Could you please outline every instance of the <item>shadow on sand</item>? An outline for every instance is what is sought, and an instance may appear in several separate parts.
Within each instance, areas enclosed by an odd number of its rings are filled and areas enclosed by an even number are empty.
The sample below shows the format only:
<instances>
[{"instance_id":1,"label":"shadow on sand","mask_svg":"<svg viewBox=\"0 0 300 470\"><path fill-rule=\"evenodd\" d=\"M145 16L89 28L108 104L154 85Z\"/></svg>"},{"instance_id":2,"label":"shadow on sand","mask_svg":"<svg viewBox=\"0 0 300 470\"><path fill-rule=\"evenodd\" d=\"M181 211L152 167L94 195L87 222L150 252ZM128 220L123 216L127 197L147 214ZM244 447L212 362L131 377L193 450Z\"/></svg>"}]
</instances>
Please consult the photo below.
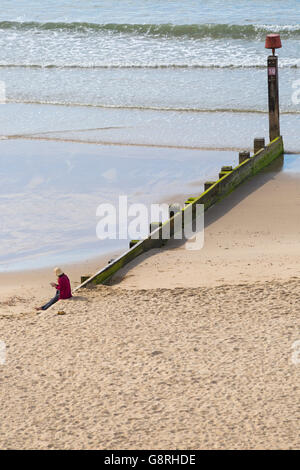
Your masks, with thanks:
<instances>
[{"instance_id":1,"label":"shadow on sand","mask_svg":"<svg viewBox=\"0 0 300 470\"><path fill-rule=\"evenodd\" d=\"M218 203L210 208L205 213L205 228L207 228L217 220L225 215L250 195L270 181L273 180L276 175L282 171L284 160L283 156L277 159L255 176L250 178L238 187L230 194ZM178 240L171 239L165 246L159 249L153 249L141 255L127 265L115 274L107 283L109 285L115 285L120 284L125 276L129 277L128 272L139 264L153 255L162 251L167 251L178 248L186 243L186 239Z\"/></svg>"}]
</instances>

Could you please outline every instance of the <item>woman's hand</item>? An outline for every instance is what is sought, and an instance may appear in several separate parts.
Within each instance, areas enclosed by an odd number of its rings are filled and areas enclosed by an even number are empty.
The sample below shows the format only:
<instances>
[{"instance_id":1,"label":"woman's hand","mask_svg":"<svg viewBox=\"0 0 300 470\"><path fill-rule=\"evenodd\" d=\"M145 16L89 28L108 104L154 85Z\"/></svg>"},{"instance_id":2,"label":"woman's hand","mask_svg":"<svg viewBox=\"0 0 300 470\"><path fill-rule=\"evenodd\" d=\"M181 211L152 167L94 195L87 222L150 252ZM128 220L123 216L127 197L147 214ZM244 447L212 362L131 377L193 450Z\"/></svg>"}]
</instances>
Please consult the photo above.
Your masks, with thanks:
<instances>
[{"instance_id":1,"label":"woman's hand","mask_svg":"<svg viewBox=\"0 0 300 470\"><path fill-rule=\"evenodd\" d=\"M56 284L53 282L50 283L50 284L52 287L56 287Z\"/></svg>"}]
</instances>

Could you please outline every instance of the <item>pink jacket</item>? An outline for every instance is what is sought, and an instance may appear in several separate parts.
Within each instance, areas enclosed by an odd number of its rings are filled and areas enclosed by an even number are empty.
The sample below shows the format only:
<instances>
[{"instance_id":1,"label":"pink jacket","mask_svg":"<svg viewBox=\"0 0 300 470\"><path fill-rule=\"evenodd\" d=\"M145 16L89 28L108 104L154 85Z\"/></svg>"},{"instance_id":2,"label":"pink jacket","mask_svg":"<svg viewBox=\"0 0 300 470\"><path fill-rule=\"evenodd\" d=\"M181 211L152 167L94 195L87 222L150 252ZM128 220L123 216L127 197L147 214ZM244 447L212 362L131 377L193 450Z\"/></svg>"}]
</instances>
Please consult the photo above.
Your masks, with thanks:
<instances>
[{"instance_id":1,"label":"pink jacket","mask_svg":"<svg viewBox=\"0 0 300 470\"><path fill-rule=\"evenodd\" d=\"M72 297L70 282L68 276L64 274L63 274L58 277L58 285L56 285L56 287L60 292L59 300L60 299L67 299Z\"/></svg>"}]
</instances>

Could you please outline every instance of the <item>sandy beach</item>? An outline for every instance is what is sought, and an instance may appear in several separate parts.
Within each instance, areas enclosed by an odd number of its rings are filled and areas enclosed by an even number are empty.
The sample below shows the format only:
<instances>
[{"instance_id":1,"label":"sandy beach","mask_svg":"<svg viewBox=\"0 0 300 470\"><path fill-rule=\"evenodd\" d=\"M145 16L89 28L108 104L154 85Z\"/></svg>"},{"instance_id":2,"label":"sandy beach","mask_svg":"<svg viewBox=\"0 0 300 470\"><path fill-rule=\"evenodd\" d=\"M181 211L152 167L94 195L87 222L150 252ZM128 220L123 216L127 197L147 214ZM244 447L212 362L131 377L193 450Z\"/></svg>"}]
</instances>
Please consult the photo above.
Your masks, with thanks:
<instances>
[{"instance_id":1,"label":"sandy beach","mask_svg":"<svg viewBox=\"0 0 300 470\"><path fill-rule=\"evenodd\" d=\"M6 345L6 363L0 366L1 388L0 449L294 449L299 448L299 366L292 361L293 343L300 339L299 324L299 219L300 189L298 177L275 172L262 174L242 186L225 200L206 214L205 247L199 252L185 250L184 246L168 245L158 252L154 251L139 259L112 281L111 285L78 291L73 300L62 301L38 316L32 308L52 292L46 283L51 280L51 271L18 280L18 286L12 287L12 281L2 286L0 317L1 339ZM78 266L70 275L74 286L83 267Z\"/></svg>"},{"instance_id":2,"label":"sandy beach","mask_svg":"<svg viewBox=\"0 0 300 470\"><path fill-rule=\"evenodd\" d=\"M300 115L300 1L222 0L174 0L70 1L2 0L0 27L0 227L0 450L15 449L88 449L114 450L299 449L300 293L300 157L299 135ZM205 213L204 248L191 250L185 241L170 240L162 247L146 252L119 271L105 284L78 290L81 277L95 274L128 249L129 241L147 237L150 223L160 219L157 215L139 221L141 232L130 231L134 209L163 203L180 203L203 192L207 184L238 165L238 169L213 186L203 197L208 205L233 191ZM36 311L55 295L55 266L69 276L74 297L57 303L45 311ZM110 240L98 233L105 216L104 232L118 234ZM242 151L249 151L254 158L239 165ZM70 292L66 277L60 279L61 293ZM126 259L137 253L149 242L136 246ZM128 211L119 196L126 196Z\"/></svg>"}]
</instances>

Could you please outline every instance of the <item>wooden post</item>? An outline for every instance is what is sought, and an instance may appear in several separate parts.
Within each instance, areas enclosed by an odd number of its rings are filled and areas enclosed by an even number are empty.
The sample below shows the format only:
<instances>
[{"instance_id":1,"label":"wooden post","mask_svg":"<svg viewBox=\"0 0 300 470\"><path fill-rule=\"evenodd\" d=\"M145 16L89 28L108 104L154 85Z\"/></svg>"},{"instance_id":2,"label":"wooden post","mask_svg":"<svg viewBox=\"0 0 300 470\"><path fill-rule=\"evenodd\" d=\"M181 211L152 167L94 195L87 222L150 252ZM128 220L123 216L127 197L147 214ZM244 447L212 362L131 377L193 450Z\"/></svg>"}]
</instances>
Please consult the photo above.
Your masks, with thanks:
<instances>
[{"instance_id":1,"label":"wooden post","mask_svg":"<svg viewBox=\"0 0 300 470\"><path fill-rule=\"evenodd\" d=\"M221 170L219 174L219 179L226 175L228 173L232 171L232 166L222 166Z\"/></svg>"},{"instance_id":2,"label":"wooden post","mask_svg":"<svg viewBox=\"0 0 300 470\"><path fill-rule=\"evenodd\" d=\"M151 239L153 240L157 240L154 242L152 242L152 247L160 247L164 244L166 243L162 238L162 229L161 231L156 233L155 235L151 235ZM162 227L162 222L151 222L149 228L150 234L160 227Z\"/></svg>"},{"instance_id":3,"label":"wooden post","mask_svg":"<svg viewBox=\"0 0 300 470\"><path fill-rule=\"evenodd\" d=\"M270 141L273 141L276 137L280 136L279 108L279 98L278 75L278 56L273 55L268 57L268 94L269 116L269 133Z\"/></svg>"},{"instance_id":4,"label":"wooden post","mask_svg":"<svg viewBox=\"0 0 300 470\"><path fill-rule=\"evenodd\" d=\"M248 151L243 151L239 152L239 164L243 163L246 160L250 158L250 152Z\"/></svg>"},{"instance_id":5,"label":"wooden post","mask_svg":"<svg viewBox=\"0 0 300 470\"><path fill-rule=\"evenodd\" d=\"M195 197L191 197L187 199L184 204L186 206L190 204L195 200L198 198Z\"/></svg>"},{"instance_id":6,"label":"wooden post","mask_svg":"<svg viewBox=\"0 0 300 470\"><path fill-rule=\"evenodd\" d=\"M206 181L204 184L204 191L206 191L217 182L215 181Z\"/></svg>"},{"instance_id":7,"label":"wooden post","mask_svg":"<svg viewBox=\"0 0 300 470\"><path fill-rule=\"evenodd\" d=\"M265 148L265 139L263 138L255 138L254 141L254 154L255 154L260 150Z\"/></svg>"},{"instance_id":8,"label":"wooden post","mask_svg":"<svg viewBox=\"0 0 300 470\"><path fill-rule=\"evenodd\" d=\"M149 228L149 232L151 233L159 227L163 226L162 225L162 222L151 222Z\"/></svg>"},{"instance_id":9,"label":"wooden post","mask_svg":"<svg viewBox=\"0 0 300 470\"><path fill-rule=\"evenodd\" d=\"M169 216L170 218L174 216L176 213L181 211L181 207L180 204L176 203L172 203L174 204L169 205Z\"/></svg>"},{"instance_id":10,"label":"wooden post","mask_svg":"<svg viewBox=\"0 0 300 470\"><path fill-rule=\"evenodd\" d=\"M129 244L129 247L130 249L142 240L131 240Z\"/></svg>"}]
</instances>

